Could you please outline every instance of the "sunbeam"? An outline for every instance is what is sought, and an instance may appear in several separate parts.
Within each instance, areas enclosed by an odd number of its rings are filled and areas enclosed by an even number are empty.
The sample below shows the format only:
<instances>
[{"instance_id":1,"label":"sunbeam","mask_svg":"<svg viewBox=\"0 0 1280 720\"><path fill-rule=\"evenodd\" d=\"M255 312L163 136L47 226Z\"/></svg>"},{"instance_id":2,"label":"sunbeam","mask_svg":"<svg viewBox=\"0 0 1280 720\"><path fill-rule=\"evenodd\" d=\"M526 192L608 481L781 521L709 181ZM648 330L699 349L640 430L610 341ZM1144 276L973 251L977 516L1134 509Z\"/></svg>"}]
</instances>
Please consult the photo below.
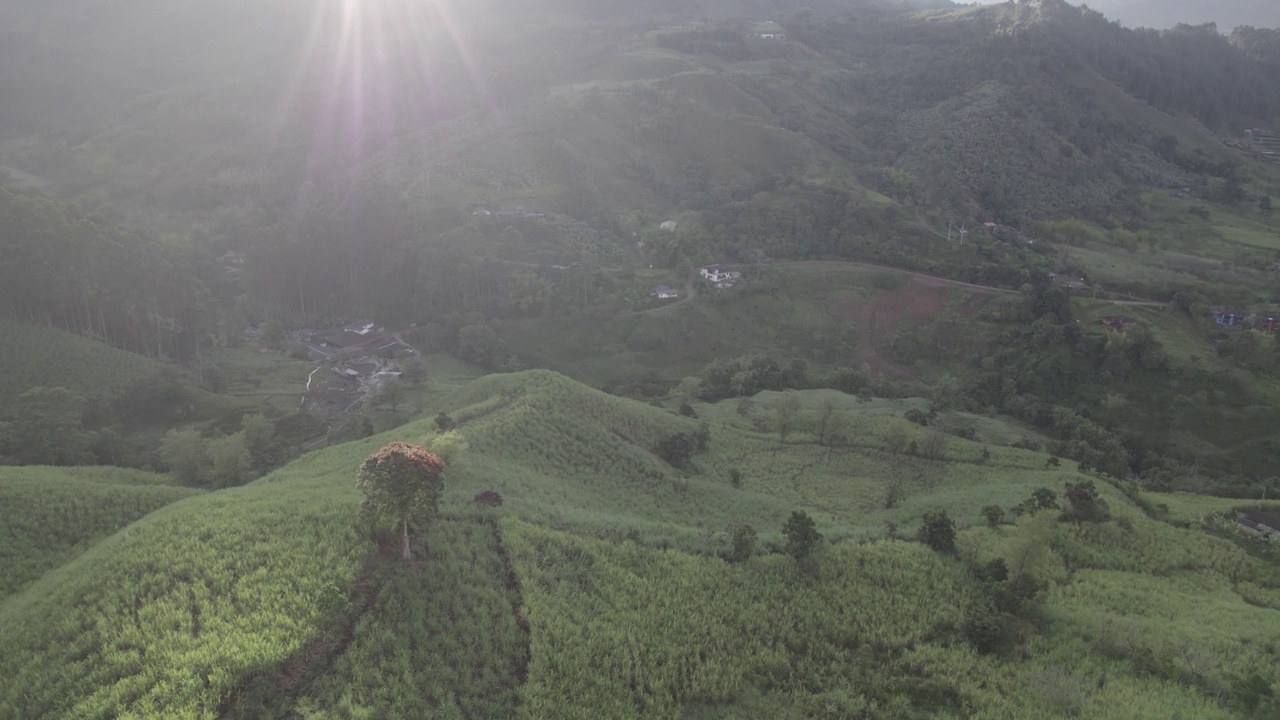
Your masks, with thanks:
<instances>
[{"instance_id":1,"label":"sunbeam","mask_svg":"<svg viewBox=\"0 0 1280 720\"><path fill-rule=\"evenodd\" d=\"M347 164L368 156L393 138L422 127L455 111L460 86L482 105L490 105L490 93L477 55L468 41L468 29L454 0L323 0L314 4L306 40L300 48L294 71L277 108L277 133L296 132L299 126L312 128L312 144L308 165L314 172L335 162Z\"/></svg>"}]
</instances>

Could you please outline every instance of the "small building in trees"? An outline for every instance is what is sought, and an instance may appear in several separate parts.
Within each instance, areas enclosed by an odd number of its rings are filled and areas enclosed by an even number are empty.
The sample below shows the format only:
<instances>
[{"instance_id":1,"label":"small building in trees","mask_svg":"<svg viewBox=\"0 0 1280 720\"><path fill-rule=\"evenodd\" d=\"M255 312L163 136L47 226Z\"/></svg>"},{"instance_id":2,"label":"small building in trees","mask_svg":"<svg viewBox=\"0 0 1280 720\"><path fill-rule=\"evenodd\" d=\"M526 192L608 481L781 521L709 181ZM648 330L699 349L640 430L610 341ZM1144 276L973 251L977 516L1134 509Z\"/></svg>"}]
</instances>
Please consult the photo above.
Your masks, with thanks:
<instances>
[{"instance_id":1,"label":"small building in trees","mask_svg":"<svg viewBox=\"0 0 1280 720\"><path fill-rule=\"evenodd\" d=\"M660 284L652 287L649 292L650 296L660 299L679 298L679 291L665 284Z\"/></svg>"},{"instance_id":2,"label":"small building in trees","mask_svg":"<svg viewBox=\"0 0 1280 720\"><path fill-rule=\"evenodd\" d=\"M1108 329L1121 332L1130 330L1137 322L1134 318L1126 316L1105 316L1100 319L1100 323Z\"/></svg>"},{"instance_id":3,"label":"small building in trees","mask_svg":"<svg viewBox=\"0 0 1280 720\"><path fill-rule=\"evenodd\" d=\"M786 32L775 21L765 21L767 22L757 23L753 28L753 35L760 39L776 41L785 41L787 38Z\"/></svg>"},{"instance_id":4,"label":"small building in trees","mask_svg":"<svg viewBox=\"0 0 1280 720\"><path fill-rule=\"evenodd\" d=\"M1086 288L1088 284L1085 278L1076 276L1057 274L1059 273L1050 273L1049 276L1054 285L1070 290L1076 290Z\"/></svg>"}]
</instances>

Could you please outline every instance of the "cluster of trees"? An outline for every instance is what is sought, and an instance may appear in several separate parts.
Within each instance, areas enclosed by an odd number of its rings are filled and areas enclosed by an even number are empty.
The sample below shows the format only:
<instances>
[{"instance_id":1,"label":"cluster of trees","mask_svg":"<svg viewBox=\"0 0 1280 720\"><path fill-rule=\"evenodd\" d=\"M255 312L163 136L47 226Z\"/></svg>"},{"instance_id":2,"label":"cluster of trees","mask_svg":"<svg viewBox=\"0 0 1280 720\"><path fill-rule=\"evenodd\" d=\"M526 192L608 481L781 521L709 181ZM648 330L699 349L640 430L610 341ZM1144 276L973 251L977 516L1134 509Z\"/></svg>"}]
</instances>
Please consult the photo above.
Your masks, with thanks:
<instances>
[{"instance_id":1,"label":"cluster of trees","mask_svg":"<svg viewBox=\"0 0 1280 720\"><path fill-rule=\"evenodd\" d=\"M262 415L248 415L242 418L240 429L234 433L209 439L194 429L171 429L164 437L159 450L160 459L177 482L184 485L217 489L242 485L254 479L271 467L277 461L274 422Z\"/></svg>"},{"instance_id":2,"label":"cluster of trees","mask_svg":"<svg viewBox=\"0 0 1280 720\"><path fill-rule=\"evenodd\" d=\"M48 198L0 187L0 237L5 237L5 257L0 263L0 311L15 319L27 320L98 338L113 345L154 358L186 360L195 354L197 341L211 319L207 295L193 268L193 251L186 243L172 238L160 239L141 231L124 229L106 222L98 215L81 213L73 207Z\"/></svg>"}]
</instances>

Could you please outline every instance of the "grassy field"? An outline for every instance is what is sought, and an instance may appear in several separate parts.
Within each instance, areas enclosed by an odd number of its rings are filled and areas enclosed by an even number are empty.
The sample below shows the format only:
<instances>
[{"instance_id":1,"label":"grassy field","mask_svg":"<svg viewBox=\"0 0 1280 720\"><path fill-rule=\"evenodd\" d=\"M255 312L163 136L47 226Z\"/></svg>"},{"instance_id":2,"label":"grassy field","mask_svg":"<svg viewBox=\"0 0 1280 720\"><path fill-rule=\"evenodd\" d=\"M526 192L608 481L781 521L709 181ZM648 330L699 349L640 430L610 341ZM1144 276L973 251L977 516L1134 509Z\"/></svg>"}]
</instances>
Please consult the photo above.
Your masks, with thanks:
<instances>
[{"instance_id":1,"label":"grassy field","mask_svg":"<svg viewBox=\"0 0 1280 720\"><path fill-rule=\"evenodd\" d=\"M912 281L907 273L836 262L801 262L770 265L760 280L750 275L745 283L724 293L704 288L698 300L643 313L627 313L617 317L585 316L571 323L553 319L495 322L509 346L533 365L550 368L592 384L655 373L672 382L695 373L712 360L727 357L768 353L777 359L802 358L816 366L858 366L865 361L882 370L912 374L912 369L896 367L879 352L890 332L905 322L925 322L949 301L959 301L969 293L961 289ZM969 303L978 304L983 298L975 296Z\"/></svg>"},{"instance_id":2,"label":"grassy field","mask_svg":"<svg viewBox=\"0 0 1280 720\"><path fill-rule=\"evenodd\" d=\"M0 405L8 404L20 394L33 387L50 387L61 386L81 396L109 400L118 397L139 383L166 371L167 366L136 354L113 348L103 343L59 330L28 323L0 318L0 334L5 338L0 353Z\"/></svg>"},{"instance_id":3,"label":"grassy field","mask_svg":"<svg viewBox=\"0 0 1280 720\"><path fill-rule=\"evenodd\" d=\"M269 408L281 414L295 411L306 388L308 376L317 365L308 361L295 359L278 352L262 353L251 347L221 348L210 353L210 360L222 373L226 383L225 394L244 399L265 409Z\"/></svg>"},{"instance_id":4,"label":"grassy field","mask_svg":"<svg viewBox=\"0 0 1280 720\"><path fill-rule=\"evenodd\" d=\"M99 541L153 511L178 500L198 494L196 490L168 486L168 477L146 472L107 467L60 468L32 467L0 467L0 511L4 516L0 528L0 600L21 590L47 571L62 565L90 548Z\"/></svg>"},{"instance_id":5,"label":"grassy field","mask_svg":"<svg viewBox=\"0 0 1280 720\"><path fill-rule=\"evenodd\" d=\"M1097 483L1114 521L1076 524L1042 513L989 529L979 511L987 503L1009 508L1041 486L1057 491L1080 478L1069 461L1050 469L1042 453L951 437L930 461L922 449L890 450L897 433L926 444L925 432L898 417L916 401L859 401L828 391L799 392L806 418L784 444L765 426L779 394L757 395L752 418L740 416L733 401L695 408L710 423L707 447L680 470L655 457L653 446L674 432L696 432L700 421L598 392L545 370L480 378L438 398L470 448L451 465L440 519L412 566L385 557L357 522L354 472L361 459L391 439L421 440L435 433L427 418L385 434L311 453L249 486L193 497L142 518L0 604L1 717L295 717L323 720L375 717L598 718L1124 718L1249 719L1235 704L1243 679L1256 672L1266 687L1280 682L1280 580L1277 571L1228 540L1151 521L1115 487ZM1014 627L1017 654L979 654L966 639L987 606L983 586L966 568L999 557L1011 567L1031 567L1046 589L1039 617ZM925 511L945 507L960 527L958 557L935 554L920 544L885 539L887 521L909 536ZM825 536L811 562L800 565L780 553L782 520L798 508L808 510ZM849 415L849 446L829 450L815 442L813 413L830 401ZM745 562L725 563L730 524L746 522L758 529L756 551ZM471 496L489 488L505 497L491 519L472 507ZM1024 430L986 423L977 437L996 442L1027 437ZM885 488L900 483L903 497L886 509ZM727 476L739 468L740 488Z\"/></svg>"}]
</instances>

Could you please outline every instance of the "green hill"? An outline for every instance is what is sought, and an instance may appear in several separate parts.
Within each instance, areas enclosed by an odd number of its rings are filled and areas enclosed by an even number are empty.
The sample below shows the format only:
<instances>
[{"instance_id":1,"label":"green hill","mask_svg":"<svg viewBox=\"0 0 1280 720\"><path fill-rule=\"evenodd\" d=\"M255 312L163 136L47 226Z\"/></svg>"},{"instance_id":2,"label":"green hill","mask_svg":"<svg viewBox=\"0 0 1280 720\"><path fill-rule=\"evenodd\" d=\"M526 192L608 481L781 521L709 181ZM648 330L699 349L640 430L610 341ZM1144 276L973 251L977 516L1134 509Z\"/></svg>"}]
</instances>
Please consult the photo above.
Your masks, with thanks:
<instances>
[{"instance_id":1,"label":"green hill","mask_svg":"<svg viewBox=\"0 0 1280 720\"><path fill-rule=\"evenodd\" d=\"M442 401L470 448L451 466L442 517L411 566L402 566L369 540L356 517L355 467L388 439L417 440L436 432L428 420L386 434L310 454L248 486L194 497L139 520L0 604L1 716L26 718L405 717L803 717L1252 718L1276 683L1280 573L1229 540L1152 521L1115 487L1098 483L1112 521L1062 522L1046 511L988 530L979 517L980 505L1020 503L1034 488L1081 480L1068 464L1047 468L1043 454L951 438L935 459L886 440L903 421L889 405L802 393L810 409L836 400L852 417L851 442L830 452L803 428L781 443L728 408L699 407L710 420L710 438L684 471L653 455L653 444L675 432L697 432L698 421L586 388L555 374L540 371L484 377ZM991 619L986 584L967 570L997 557L1043 584L1036 610L1005 629L1015 646L983 654L974 648ZM961 525L956 559L883 535L885 519L906 533L924 509L946 506ZM808 565L775 554L786 513L807 508L828 540ZM733 521L758 527L763 545L746 563L721 561ZM496 511L477 512L469 498L486 488L500 491L506 502ZM884 482L901 476L906 502L884 511ZM764 394L753 399L763 416L779 398ZM724 474L741 467L740 488Z\"/></svg>"},{"instance_id":2,"label":"green hill","mask_svg":"<svg viewBox=\"0 0 1280 720\"><path fill-rule=\"evenodd\" d=\"M196 490L168 486L169 478L147 472L107 467L76 468L28 467L18 468L0 467L0 504L5 518L0 525L0 565L5 569L0 581L0 599L8 597L34 581L44 573L71 560L105 538L151 512L183 498L198 494Z\"/></svg>"},{"instance_id":3,"label":"green hill","mask_svg":"<svg viewBox=\"0 0 1280 720\"><path fill-rule=\"evenodd\" d=\"M115 400L143 381L154 379L167 371L166 366L137 354L114 348L104 343L60 330L0 317L0 331L5 339L0 355L0 405L10 403L23 392L33 387L65 387L80 396L108 401Z\"/></svg>"}]
</instances>

